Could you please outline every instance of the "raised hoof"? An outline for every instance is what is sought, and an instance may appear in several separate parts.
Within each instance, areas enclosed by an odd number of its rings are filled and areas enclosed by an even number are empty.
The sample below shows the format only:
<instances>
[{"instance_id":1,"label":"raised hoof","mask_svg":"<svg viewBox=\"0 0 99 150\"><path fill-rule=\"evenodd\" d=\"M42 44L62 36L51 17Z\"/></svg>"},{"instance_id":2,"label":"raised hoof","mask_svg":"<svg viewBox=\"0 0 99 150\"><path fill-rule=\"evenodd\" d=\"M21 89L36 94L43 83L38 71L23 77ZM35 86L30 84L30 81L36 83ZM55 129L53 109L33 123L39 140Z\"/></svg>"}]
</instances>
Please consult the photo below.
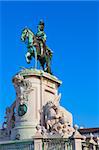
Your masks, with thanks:
<instances>
[{"instance_id":1,"label":"raised hoof","mask_svg":"<svg viewBox=\"0 0 99 150\"><path fill-rule=\"evenodd\" d=\"M26 61L29 65L30 61L26 56L25 59L26 57Z\"/></svg>"},{"instance_id":2,"label":"raised hoof","mask_svg":"<svg viewBox=\"0 0 99 150\"><path fill-rule=\"evenodd\" d=\"M29 64L30 64L30 61L26 62Z\"/></svg>"}]
</instances>

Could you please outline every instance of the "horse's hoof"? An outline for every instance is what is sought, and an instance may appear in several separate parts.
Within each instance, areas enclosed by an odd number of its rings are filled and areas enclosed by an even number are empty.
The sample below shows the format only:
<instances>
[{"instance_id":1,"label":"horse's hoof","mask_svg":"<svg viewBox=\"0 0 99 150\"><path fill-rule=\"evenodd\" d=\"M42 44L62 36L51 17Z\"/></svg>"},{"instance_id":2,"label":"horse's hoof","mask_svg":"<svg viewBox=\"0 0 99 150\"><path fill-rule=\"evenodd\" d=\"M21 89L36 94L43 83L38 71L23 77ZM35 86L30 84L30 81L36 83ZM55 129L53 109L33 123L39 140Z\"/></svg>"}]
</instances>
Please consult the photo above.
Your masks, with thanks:
<instances>
[{"instance_id":1,"label":"horse's hoof","mask_svg":"<svg viewBox=\"0 0 99 150\"><path fill-rule=\"evenodd\" d=\"M30 61L26 56L26 61L29 65Z\"/></svg>"},{"instance_id":2,"label":"horse's hoof","mask_svg":"<svg viewBox=\"0 0 99 150\"><path fill-rule=\"evenodd\" d=\"M30 61L27 59L26 60L26 61L29 65Z\"/></svg>"}]
</instances>

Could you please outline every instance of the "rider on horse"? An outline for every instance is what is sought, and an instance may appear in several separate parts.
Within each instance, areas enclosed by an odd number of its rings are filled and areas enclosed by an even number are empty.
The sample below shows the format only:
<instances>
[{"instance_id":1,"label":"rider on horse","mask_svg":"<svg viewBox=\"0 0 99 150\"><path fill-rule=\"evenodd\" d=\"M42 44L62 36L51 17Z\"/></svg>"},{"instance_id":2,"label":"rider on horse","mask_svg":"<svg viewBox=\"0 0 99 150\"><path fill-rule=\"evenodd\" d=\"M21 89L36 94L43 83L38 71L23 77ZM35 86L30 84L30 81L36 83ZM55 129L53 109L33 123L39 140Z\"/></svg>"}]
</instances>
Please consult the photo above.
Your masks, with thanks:
<instances>
[{"instance_id":1,"label":"rider on horse","mask_svg":"<svg viewBox=\"0 0 99 150\"><path fill-rule=\"evenodd\" d=\"M38 27L38 30L36 34L36 37L39 42L41 52L41 56L43 53L45 49L46 51L46 44L45 46L46 38L47 37L44 31L44 24L43 20L40 20Z\"/></svg>"},{"instance_id":2,"label":"rider on horse","mask_svg":"<svg viewBox=\"0 0 99 150\"><path fill-rule=\"evenodd\" d=\"M35 34L28 28L26 28L22 31L21 40L25 42L27 39L27 42L26 42L28 50L25 56L26 58L27 63L31 63L30 62L33 56L35 59L35 68L37 68L37 62L39 59L40 64L45 72L47 72L51 74L51 69L50 65L53 53L51 49L46 45L46 35L44 31L44 22L42 20L39 22L38 29L38 30L36 34Z\"/></svg>"}]
</instances>

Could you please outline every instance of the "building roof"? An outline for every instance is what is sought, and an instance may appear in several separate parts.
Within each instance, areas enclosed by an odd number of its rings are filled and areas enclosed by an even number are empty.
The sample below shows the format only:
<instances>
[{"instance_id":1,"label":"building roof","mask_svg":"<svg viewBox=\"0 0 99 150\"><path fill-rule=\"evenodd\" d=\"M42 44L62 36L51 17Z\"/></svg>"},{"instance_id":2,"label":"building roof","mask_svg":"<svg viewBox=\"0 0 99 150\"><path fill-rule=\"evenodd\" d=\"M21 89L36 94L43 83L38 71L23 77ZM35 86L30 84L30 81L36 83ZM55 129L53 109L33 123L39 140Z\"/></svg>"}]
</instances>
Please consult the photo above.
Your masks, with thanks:
<instances>
[{"instance_id":1,"label":"building roof","mask_svg":"<svg viewBox=\"0 0 99 150\"><path fill-rule=\"evenodd\" d=\"M79 129L79 131L81 134L94 133L99 133L99 128L82 128L84 129Z\"/></svg>"}]
</instances>

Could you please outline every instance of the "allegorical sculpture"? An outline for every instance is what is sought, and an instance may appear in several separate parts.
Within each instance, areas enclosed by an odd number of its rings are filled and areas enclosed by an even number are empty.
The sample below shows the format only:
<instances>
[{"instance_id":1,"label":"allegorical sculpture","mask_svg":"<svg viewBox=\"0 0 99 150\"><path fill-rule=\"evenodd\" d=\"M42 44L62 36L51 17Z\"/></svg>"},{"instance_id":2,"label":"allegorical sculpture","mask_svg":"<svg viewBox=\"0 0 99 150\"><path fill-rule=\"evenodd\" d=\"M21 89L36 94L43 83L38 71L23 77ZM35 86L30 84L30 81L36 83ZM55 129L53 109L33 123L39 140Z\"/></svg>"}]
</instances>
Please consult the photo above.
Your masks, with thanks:
<instances>
[{"instance_id":1,"label":"allegorical sculpture","mask_svg":"<svg viewBox=\"0 0 99 150\"><path fill-rule=\"evenodd\" d=\"M12 130L15 126L15 114L14 110L15 106L13 105L12 104L12 108L8 107L7 106L6 110L5 114L6 112L5 121L3 123L2 128L5 129L6 129L6 134L10 136L11 132L11 128Z\"/></svg>"},{"instance_id":2,"label":"allegorical sculpture","mask_svg":"<svg viewBox=\"0 0 99 150\"><path fill-rule=\"evenodd\" d=\"M31 30L28 28L24 28L22 32L21 39L24 43L27 39L27 42L26 42L28 50L25 56L26 58L27 63L30 63L30 61L32 58L33 56L35 59L35 68L37 68L37 61L41 62L40 63L40 64L45 72L51 73L51 63L52 53L51 48L50 50L46 44L46 35L44 31L44 24L43 20L40 20L38 27L38 30L36 34L33 33L32 30Z\"/></svg>"},{"instance_id":3,"label":"allegorical sculpture","mask_svg":"<svg viewBox=\"0 0 99 150\"><path fill-rule=\"evenodd\" d=\"M43 107L41 113L41 123L37 126L36 130L42 134L49 135L47 134L55 135L57 134L63 137L67 137L66 138L71 136L74 131L73 127L72 126L72 118L71 114L69 114L62 106L61 107L59 103L60 97L61 95L59 94L55 99L52 103L52 101L48 101ZM42 120L43 118L43 122Z\"/></svg>"},{"instance_id":4,"label":"allegorical sculpture","mask_svg":"<svg viewBox=\"0 0 99 150\"><path fill-rule=\"evenodd\" d=\"M18 115L21 116L25 115L25 114L27 111L27 107L25 103L28 101L28 95L32 90L32 86L31 81L30 83L27 79L26 82L23 77L24 76L18 75L16 75L13 80L16 91L17 98L19 99L20 103L19 107L18 108Z\"/></svg>"}]
</instances>

